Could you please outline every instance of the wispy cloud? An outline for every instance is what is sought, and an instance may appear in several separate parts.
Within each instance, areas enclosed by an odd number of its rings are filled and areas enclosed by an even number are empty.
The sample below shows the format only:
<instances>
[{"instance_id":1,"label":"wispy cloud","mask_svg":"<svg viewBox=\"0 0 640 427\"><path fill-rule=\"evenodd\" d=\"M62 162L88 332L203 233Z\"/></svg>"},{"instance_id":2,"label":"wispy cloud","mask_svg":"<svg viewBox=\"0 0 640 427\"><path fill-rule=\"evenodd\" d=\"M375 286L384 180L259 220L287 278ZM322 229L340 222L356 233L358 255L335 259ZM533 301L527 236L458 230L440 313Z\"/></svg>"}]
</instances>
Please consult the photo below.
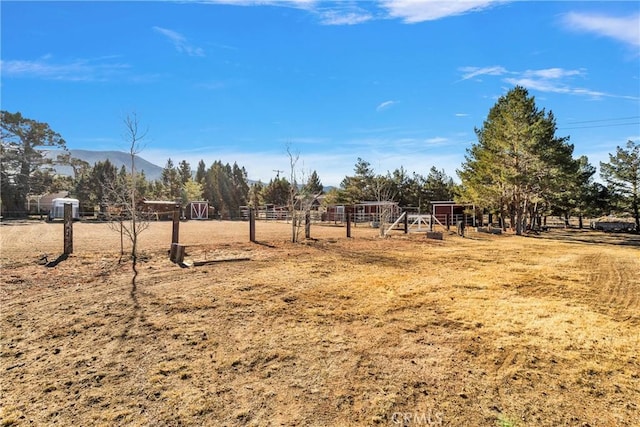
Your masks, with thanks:
<instances>
[{"instance_id":1,"label":"wispy cloud","mask_svg":"<svg viewBox=\"0 0 640 427\"><path fill-rule=\"evenodd\" d=\"M441 145L445 144L449 142L449 140L448 138L440 137L433 137L425 140L425 144L426 143L430 145Z\"/></svg>"},{"instance_id":2,"label":"wispy cloud","mask_svg":"<svg viewBox=\"0 0 640 427\"><path fill-rule=\"evenodd\" d=\"M331 10L320 13L320 20L323 25L354 25L363 23L369 21L374 17L370 13L364 12L353 12L355 11L346 12L335 10Z\"/></svg>"},{"instance_id":3,"label":"wispy cloud","mask_svg":"<svg viewBox=\"0 0 640 427\"><path fill-rule=\"evenodd\" d=\"M378 0L366 2L350 1L291 0L200 0L205 3L241 6L274 6L294 8L305 10L318 16L320 25L356 25L376 19L399 19L408 24L435 20L458 15L480 11L511 0L471 0L455 1L433 0Z\"/></svg>"},{"instance_id":4,"label":"wispy cloud","mask_svg":"<svg viewBox=\"0 0 640 427\"><path fill-rule=\"evenodd\" d=\"M377 110L379 112L387 109L398 103L398 101L390 100L389 100L379 104L376 108L376 112Z\"/></svg>"},{"instance_id":5,"label":"wispy cloud","mask_svg":"<svg viewBox=\"0 0 640 427\"><path fill-rule=\"evenodd\" d=\"M455 117L467 117L470 115L466 113L457 113L456 112Z\"/></svg>"},{"instance_id":6,"label":"wispy cloud","mask_svg":"<svg viewBox=\"0 0 640 427\"><path fill-rule=\"evenodd\" d=\"M502 76L502 81L513 85L517 85L542 92L564 94L588 97L595 99L600 99L605 97L627 99L635 100L640 99L636 96L632 96L612 94L575 85L574 78L586 78L587 74L585 69L565 69L557 67L542 69L531 69L523 71L512 71L500 66L493 66L491 67L462 67L458 69L464 74L459 81L468 80L483 75Z\"/></svg>"},{"instance_id":7,"label":"wispy cloud","mask_svg":"<svg viewBox=\"0 0 640 427\"><path fill-rule=\"evenodd\" d=\"M573 12L563 15L562 22L570 29L577 31L591 32L601 36L608 37L613 39L635 47L640 46L640 14L624 17L617 17L600 14L591 14Z\"/></svg>"},{"instance_id":8,"label":"wispy cloud","mask_svg":"<svg viewBox=\"0 0 640 427\"><path fill-rule=\"evenodd\" d=\"M106 81L116 77L122 77L130 67L128 64L114 61L115 57L106 57L87 59L76 59L66 62L54 62L51 55L47 55L35 60L0 60L0 67L5 77L15 77L40 78L50 80L75 81Z\"/></svg>"},{"instance_id":9,"label":"wispy cloud","mask_svg":"<svg viewBox=\"0 0 640 427\"><path fill-rule=\"evenodd\" d=\"M453 1L427 0L420 1L416 0L382 0L380 4L382 8L386 9L390 17L402 19L405 23L415 23L436 20L452 16L460 15L472 12L477 12L504 2L505 1L485 0Z\"/></svg>"},{"instance_id":10,"label":"wispy cloud","mask_svg":"<svg viewBox=\"0 0 640 427\"><path fill-rule=\"evenodd\" d=\"M200 0L201 3L221 4L239 6L281 6L301 8L307 9L315 5L319 1L315 0Z\"/></svg>"},{"instance_id":11,"label":"wispy cloud","mask_svg":"<svg viewBox=\"0 0 640 427\"><path fill-rule=\"evenodd\" d=\"M586 74L584 69L576 70L567 70L560 68L547 68L549 69L529 70L525 71L524 75L528 77L532 77L546 79L558 79L567 77L578 76L583 76Z\"/></svg>"},{"instance_id":12,"label":"wispy cloud","mask_svg":"<svg viewBox=\"0 0 640 427\"><path fill-rule=\"evenodd\" d=\"M599 98L608 96L606 93L582 88L575 88L565 83L549 79L540 78L540 79L523 77L521 78L507 78L503 80L512 85L517 85L542 92L567 94L589 96L595 98Z\"/></svg>"},{"instance_id":13,"label":"wispy cloud","mask_svg":"<svg viewBox=\"0 0 640 427\"><path fill-rule=\"evenodd\" d=\"M191 45L187 40L185 36L175 31L157 26L153 26L153 30L161 34L171 41L178 52L184 53L190 56L197 56L201 57L205 56L205 52L202 48Z\"/></svg>"},{"instance_id":14,"label":"wispy cloud","mask_svg":"<svg viewBox=\"0 0 640 427\"><path fill-rule=\"evenodd\" d=\"M489 67L461 67L459 70L463 72L463 74L460 80L461 81L470 79L484 75L502 75L508 72L504 67L498 66L491 66Z\"/></svg>"}]
</instances>

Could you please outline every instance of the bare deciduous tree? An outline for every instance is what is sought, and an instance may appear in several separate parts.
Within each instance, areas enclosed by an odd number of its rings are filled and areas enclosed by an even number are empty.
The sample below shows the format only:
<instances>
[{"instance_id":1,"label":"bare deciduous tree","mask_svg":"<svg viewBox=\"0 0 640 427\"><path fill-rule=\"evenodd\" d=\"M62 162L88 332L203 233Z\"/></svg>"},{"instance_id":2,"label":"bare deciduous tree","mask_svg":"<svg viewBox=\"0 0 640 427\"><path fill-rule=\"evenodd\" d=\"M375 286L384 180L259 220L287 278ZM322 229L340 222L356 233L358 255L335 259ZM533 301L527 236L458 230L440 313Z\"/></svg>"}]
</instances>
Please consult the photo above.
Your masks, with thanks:
<instances>
[{"instance_id":1,"label":"bare deciduous tree","mask_svg":"<svg viewBox=\"0 0 640 427\"><path fill-rule=\"evenodd\" d=\"M310 228L311 224L311 209L321 193L308 184L309 179L303 168L299 171L301 179L305 184L301 186L298 185L298 172L296 168L299 158L299 152L292 153L290 146L287 146L287 153L289 158L291 183L290 186L288 203L292 221L292 242L295 243L300 240L300 233L304 224L305 232L305 239L311 239L311 233Z\"/></svg>"},{"instance_id":2,"label":"bare deciduous tree","mask_svg":"<svg viewBox=\"0 0 640 427\"><path fill-rule=\"evenodd\" d=\"M290 170L290 187L288 205L288 209L291 215L292 227L292 243L296 243L298 241L299 223L296 212L296 204L298 193L297 175L296 170L296 165L299 159L299 152L293 153L289 144L286 149L289 158Z\"/></svg>"},{"instance_id":3,"label":"bare deciduous tree","mask_svg":"<svg viewBox=\"0 0 640 427\"><path fill-rule=\"evenodd\" d=\"M124 236L130 243L130 258L133 272L132 281L131 296L136 302L136 295L137 287L136 280L138 273L137 269L138 255L138 239L141 232L148 228L149 222L142 216L138 206L137 175L135 163L136 156L143 150L143 142L148 130L140 130L138 116L134 113L125 117L124 122L125 130L122 138L129 144L130 170L128 175L119 175L114 182L108 182L104 183L110 204L120 208L119 222L111 224L113 229L121 233L121 256L124 255Z\"/></svg>"},{"instance_id":4,"label":"bare deciduous tree","mask_svg":"<svg viewBox=\"0 0 640 427\"><path fill-rule=\"evenodd\" d=\"M390 177L380 176L373 179L372 190L378 203L379 237L385 237L385 224L390 223L394 212L393 207L394 206L393 202L396 195L393 191Z\"/></svg>"}]
</instances>

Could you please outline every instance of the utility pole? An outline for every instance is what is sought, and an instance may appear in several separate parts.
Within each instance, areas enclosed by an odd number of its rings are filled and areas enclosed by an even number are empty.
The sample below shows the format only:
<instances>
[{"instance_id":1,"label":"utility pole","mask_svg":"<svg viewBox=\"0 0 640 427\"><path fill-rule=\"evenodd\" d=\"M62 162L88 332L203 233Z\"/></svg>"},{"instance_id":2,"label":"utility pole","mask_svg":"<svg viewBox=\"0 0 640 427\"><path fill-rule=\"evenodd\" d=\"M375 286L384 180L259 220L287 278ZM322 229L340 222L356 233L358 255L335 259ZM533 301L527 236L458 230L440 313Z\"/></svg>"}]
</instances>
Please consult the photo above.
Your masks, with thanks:
<instances>
[{"instance_id":1,"label":"utility pole","mask_svg":"<svg viewBox=\"0 0 640 427\"><path fill-rule=\"evenodd\" d=\"M280 172L284 172L284 170L272 170L277 173L277 180L279 180L279 176Z\"/></svg>"}]
</instances>

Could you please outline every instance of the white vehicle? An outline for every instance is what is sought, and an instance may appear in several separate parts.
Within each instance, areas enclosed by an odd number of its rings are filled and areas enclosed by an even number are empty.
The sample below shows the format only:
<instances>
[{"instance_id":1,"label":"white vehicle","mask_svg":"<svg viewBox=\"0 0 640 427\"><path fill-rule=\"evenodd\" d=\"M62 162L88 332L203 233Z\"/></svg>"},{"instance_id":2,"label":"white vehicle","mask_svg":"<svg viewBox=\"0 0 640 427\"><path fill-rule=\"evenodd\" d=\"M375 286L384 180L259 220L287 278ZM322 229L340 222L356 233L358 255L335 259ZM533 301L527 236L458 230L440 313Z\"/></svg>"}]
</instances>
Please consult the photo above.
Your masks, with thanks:
<instances>
[{"instance_id":1,"label":"white vehicle","mask_svg":"<svg viewBox=\"0 0 640 427\"><path fill-rule=\"evenodd\" d=\"M79 200L71 198L54 198L52 202L51 208L48 215L48 220L51 221L55 219L64 219L64 208L65 204L72 204L72 219L77 220L80 218L79 213Z\"/></svg>"}]
</instances>

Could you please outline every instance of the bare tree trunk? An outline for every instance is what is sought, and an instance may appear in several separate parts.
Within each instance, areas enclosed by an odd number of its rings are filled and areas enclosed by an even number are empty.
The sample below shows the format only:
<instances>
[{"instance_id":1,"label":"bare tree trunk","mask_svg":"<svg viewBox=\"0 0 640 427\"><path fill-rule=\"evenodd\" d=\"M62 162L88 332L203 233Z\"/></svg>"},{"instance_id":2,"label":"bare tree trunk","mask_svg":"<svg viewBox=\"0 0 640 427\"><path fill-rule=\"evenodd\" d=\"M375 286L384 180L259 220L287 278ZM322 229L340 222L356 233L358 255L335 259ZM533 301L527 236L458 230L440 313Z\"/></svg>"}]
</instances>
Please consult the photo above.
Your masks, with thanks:
<instances>
[{"instance_id":1,"label":"bare tree trunk","mask_svg":"<svg viewBox=\"0 0 640 427\"><path fill-rule=\"evenodd\" d=\"M297 227L296 214L295 210L291 210L292 230L292 243L296 243L297 241Z\"/></svg>"},{"instance_id":2,"label":"bare tree trunk","mask_svg":"<svg viewBox=\"0 0 640 427\"><path fill-rule=\"evenodd\" d=\"M296 243L298 240L298 224L296 214L296 204L298 193L296 174L296 165L299 158L299 154L297 153L295 154L291 152L291 148L287 145L287 153L289 157L290 167L290 186L289 209L291 213L292 225L292 243Z\"/></svg>"}]
</instances>

